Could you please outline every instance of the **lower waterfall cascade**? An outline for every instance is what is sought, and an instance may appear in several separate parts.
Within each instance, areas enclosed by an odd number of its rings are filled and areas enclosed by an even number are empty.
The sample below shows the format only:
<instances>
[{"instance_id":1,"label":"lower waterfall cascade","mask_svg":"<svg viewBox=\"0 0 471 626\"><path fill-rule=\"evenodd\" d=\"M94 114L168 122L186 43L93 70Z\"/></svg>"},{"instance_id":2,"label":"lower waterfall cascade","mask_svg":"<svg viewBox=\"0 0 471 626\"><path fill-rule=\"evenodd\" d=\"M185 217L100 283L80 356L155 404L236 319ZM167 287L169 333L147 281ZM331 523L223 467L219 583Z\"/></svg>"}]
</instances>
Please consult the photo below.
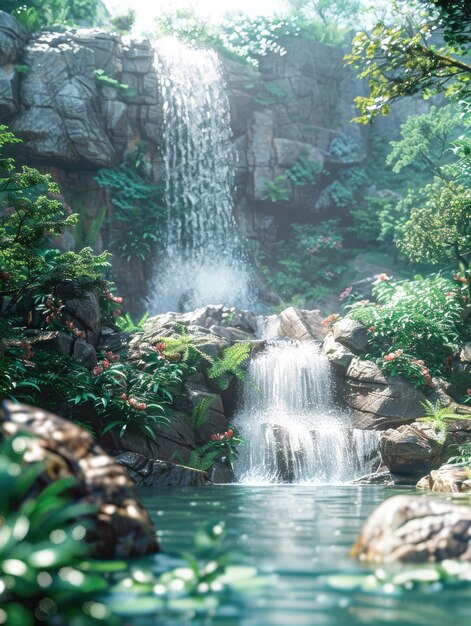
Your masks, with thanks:
<instances>
[{"instance_id":1,"label":"lower waterfall cascade","mask_svg":"<svg viewBox=\"0 0 471 626\"><path fill-rule=\"evenodd\" d=\"M250 442L235 465L236 478L242 483L339 483L354 479L372 471L377 458L378 436L376 432L356 429L351 426L349 416L333 405L332 380L329 363L316 342L277 339L267 341L267 347L251 360L244 385L243 404L234 421L240 435Z\"/></svg>"}]
</instances>

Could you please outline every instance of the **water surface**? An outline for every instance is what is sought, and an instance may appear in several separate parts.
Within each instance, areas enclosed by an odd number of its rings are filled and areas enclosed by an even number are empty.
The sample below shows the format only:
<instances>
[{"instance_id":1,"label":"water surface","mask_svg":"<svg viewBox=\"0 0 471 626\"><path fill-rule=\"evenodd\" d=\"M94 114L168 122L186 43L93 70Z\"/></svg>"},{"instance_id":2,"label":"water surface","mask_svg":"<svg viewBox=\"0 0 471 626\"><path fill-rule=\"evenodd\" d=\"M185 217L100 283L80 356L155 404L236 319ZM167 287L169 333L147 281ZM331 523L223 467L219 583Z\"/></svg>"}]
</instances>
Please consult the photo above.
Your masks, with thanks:
<instances>
[{"instance_id":1,"label":"water surface","mask_svg":"<svg viewBox=\"0 0 471 626\"><path fill-rule=\"evenodd\" d=\"M429 591L411 591L398 594L337 591L328 585L327 576L364 572L366 568L349 557L349 550L365 518L384 499L404 490L377 486L311 485L274 485L270 486L222 485L199 488L144 491L141 495L155 522L164 554L156 559L160 567L175 563L175 555L192 549L192 535L197 528L211 520L225 522L228 545L248 555L249 560L268 580L267 586L253 594L247 593L215 610L213 615L199 616L191 613L181 616L140 620L135 624L146 625L185 626L189 624L201 626L345 626L369 625L410 626L444 626L452 621L454 626L471 626L471 588L464 586L443 589L431 587Z\"/></svg>"}]
</instances>

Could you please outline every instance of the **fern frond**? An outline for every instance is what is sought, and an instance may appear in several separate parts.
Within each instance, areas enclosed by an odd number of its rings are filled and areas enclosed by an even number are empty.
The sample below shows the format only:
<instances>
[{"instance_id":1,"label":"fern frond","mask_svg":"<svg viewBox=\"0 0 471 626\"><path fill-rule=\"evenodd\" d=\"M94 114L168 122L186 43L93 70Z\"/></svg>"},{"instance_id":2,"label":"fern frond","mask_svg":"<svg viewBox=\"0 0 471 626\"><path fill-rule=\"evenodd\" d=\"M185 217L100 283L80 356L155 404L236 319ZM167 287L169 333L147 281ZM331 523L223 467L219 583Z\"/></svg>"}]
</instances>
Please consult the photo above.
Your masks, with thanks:
<instances>
[{"instance_id":1,"label":"fern frond","mask_svg":"<svg viewBox=\"0 0 471 626\"><path fill-rule=\"evenodd\" d=\"M213 396L204 396L200 401L194 408L191 414L186 417L188 421L194 430L196 430L201 427L205 424L209 417L209 411L215 403L216 398Z\"/></svg>"}]
</instances>

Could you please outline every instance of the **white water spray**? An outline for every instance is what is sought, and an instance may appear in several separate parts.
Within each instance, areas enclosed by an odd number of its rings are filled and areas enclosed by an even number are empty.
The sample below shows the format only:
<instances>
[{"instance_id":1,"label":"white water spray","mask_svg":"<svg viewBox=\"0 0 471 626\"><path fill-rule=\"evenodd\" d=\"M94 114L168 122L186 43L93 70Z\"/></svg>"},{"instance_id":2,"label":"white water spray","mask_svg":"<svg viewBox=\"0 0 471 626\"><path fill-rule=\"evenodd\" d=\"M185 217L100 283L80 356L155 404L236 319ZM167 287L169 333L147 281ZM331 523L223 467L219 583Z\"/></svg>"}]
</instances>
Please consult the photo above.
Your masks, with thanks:
<instances>
[{"instance_id":1,"label":"white water spray","mask_svg":"<svg viewBox=\"0 0 471 626\"><path fill-rule=\"evenodd\" d=\"M157 266L152 308L157 311L189 310L209 303L244 306L250 305L250 279L233 212L233 178L234 168L231 138L229 103L219 60L215 51L188 47L171 36L158 41L155 46L156 65L159 78L163 112L164 132L163 158L165 183L165 200L168 218L165 261Z\"/></svg>"},{"instance_id":2,"label":"white water spray","mask_svg":"<svg viewBox=\"0 0 471 626\"><path fill-rule=\"evenodd\" d=\"M268 347L251 361L244 388L245 392L244 405L235 422L240 434L249 441L249 449L242 453L235 469L239 481L244 483L289 482L333 483L350 480L370 472L376 455L377 445L377 433L351 428L348 417L335 408L332 396L332 381L328 362L315 342L300 342L284 340L277 340L268 342Z\"/></svg>"}]
</instances>

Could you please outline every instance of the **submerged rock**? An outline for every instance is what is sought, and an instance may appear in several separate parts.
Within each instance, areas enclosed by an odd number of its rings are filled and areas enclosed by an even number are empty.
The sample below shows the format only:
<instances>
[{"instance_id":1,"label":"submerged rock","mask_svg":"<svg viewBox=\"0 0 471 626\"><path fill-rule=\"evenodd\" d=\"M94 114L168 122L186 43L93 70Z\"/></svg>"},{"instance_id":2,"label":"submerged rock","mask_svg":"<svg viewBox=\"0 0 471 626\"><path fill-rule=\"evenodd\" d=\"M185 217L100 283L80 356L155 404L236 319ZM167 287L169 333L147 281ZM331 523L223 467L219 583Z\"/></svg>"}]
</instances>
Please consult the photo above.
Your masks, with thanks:
<instances>
[{"instance_id":1,"label":"submerged rock","mask_svg":"<svg viewBox=\"0 0 471 626\"><path fill-rule=\"evenodd\" d=\"M419 480L416 486L420 489L428 489L434 492L451 493L456 493L471 492L471 468L469 463L461 463L452 465L445 464L436 470L431 471L430 473Z\"/></svg>"},{"instance_id":2,"label":"submerged rock","mask_svg":"<svg viewBox=\"0 0 471 626\"><path fill-rule=\"evenodd\" d=\"M86 539L90 546L92 555L98 557L115 557L138 556L154 553L159 549L154 528L148 514L137 498L134 484L124 469L114 462L112 458L100 448L89 433L74 423L43 410L5 401L0 408L0 436L11 437L20 434L31 435L25 460L44 463L44 469L33 487L32 494L37 493L56 480L73 476L77 482L71 489L71 493L76 502L96 505L97 511Z\"/></svg>"},{"instance_id":3,"label":"submerged rock","mask_svg":"<svg viewBox=\"0 0 471 626\"><path fill-rule=\"evenodd\" d=\"M458 505L438 498L403 495L397 495L383 502L367 519L352 549L351 555L363 561L378 563L387 563L398 561L413 563L441 561L447 559L471 560L471 506Z\"/></svg>"}]
</instances>

